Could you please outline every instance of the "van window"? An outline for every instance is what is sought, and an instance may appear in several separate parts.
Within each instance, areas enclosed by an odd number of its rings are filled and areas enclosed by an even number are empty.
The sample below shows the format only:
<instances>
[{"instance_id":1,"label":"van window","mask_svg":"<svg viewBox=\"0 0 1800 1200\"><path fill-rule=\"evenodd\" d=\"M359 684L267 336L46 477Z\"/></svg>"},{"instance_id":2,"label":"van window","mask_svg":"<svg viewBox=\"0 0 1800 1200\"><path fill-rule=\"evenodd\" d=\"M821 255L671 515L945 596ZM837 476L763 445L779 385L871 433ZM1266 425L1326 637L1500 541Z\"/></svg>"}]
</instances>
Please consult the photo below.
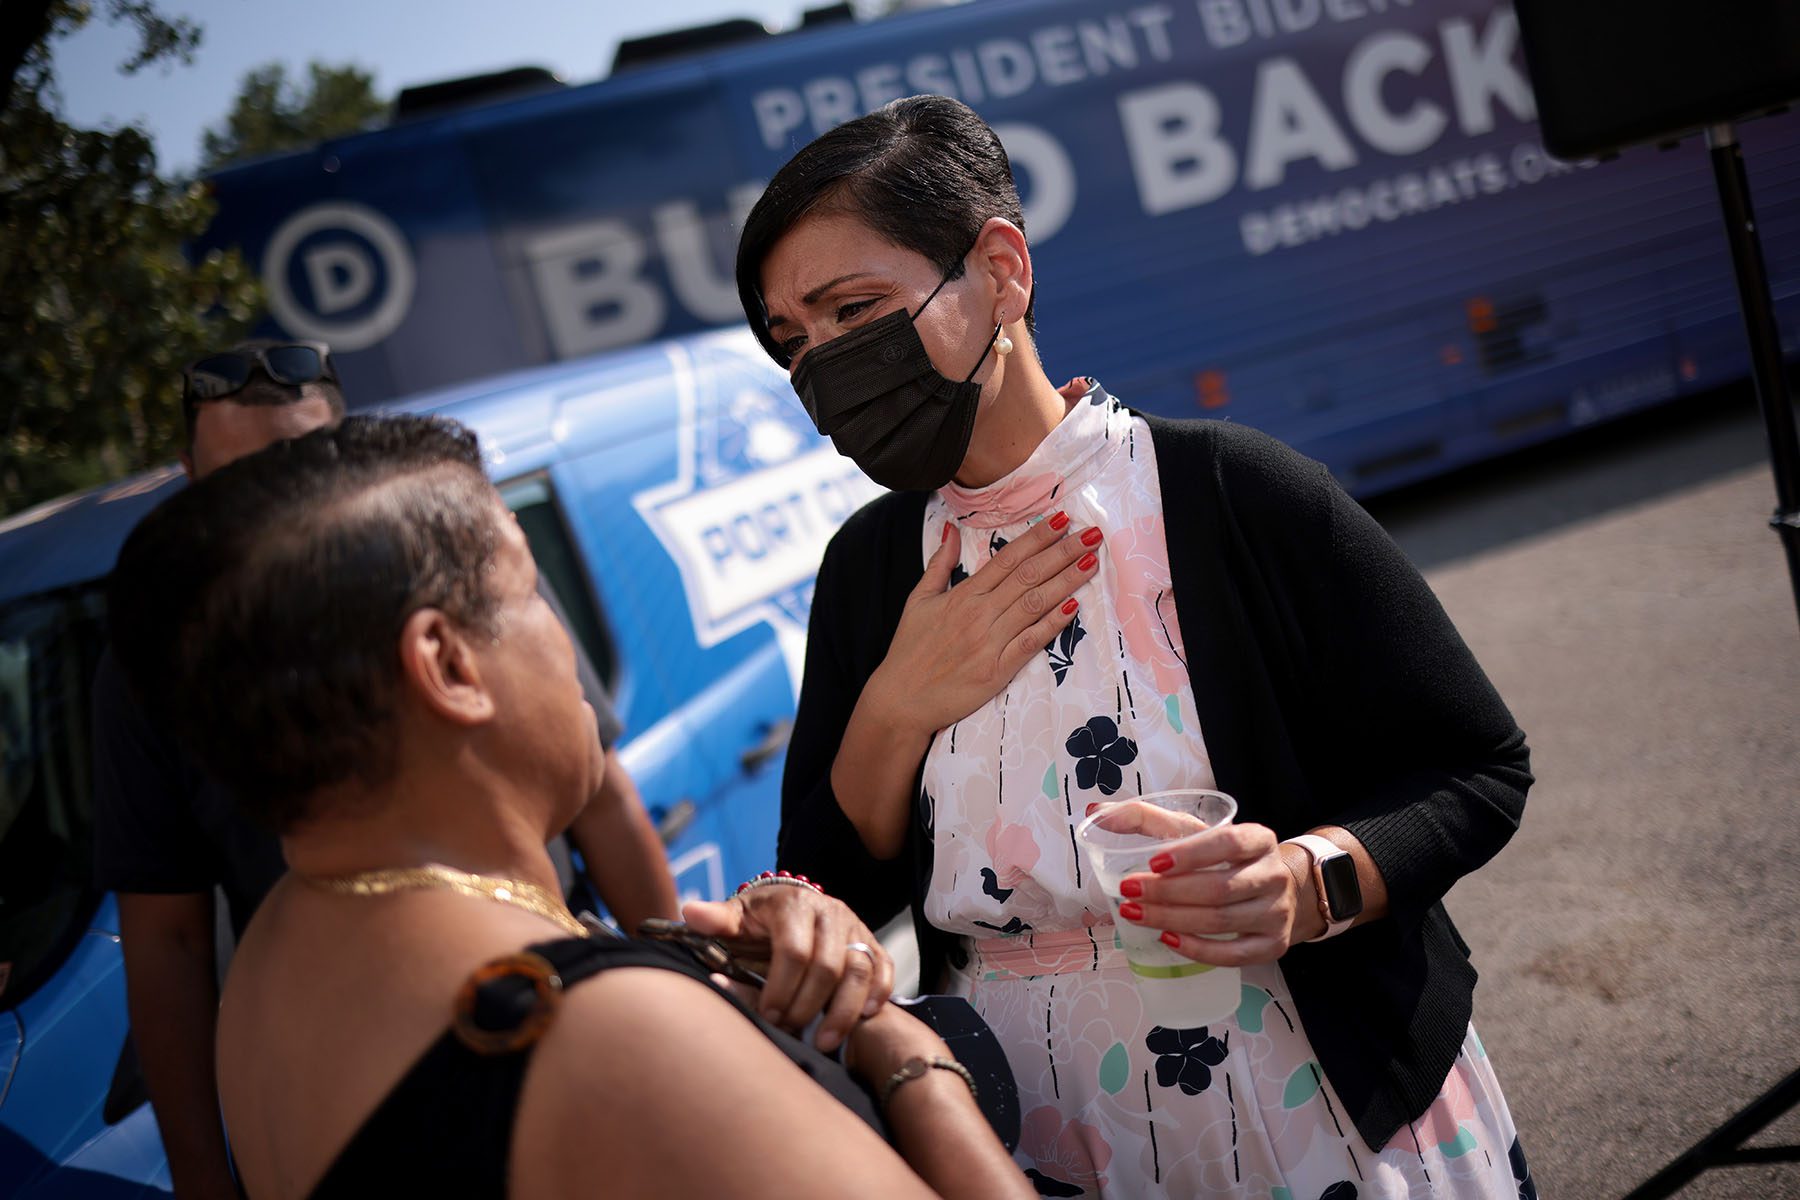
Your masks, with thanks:
<instances>
[{"instance_id":1,"label":"van window","mask_svg":"<svg viewBox=\"0 0 1800 1200\"><path fill-rule=\"evenodd\" d=\"M612 692L617 684L617 652L547 476L534 475L501 484L499 490L503 500L518 518L542 578L547 581L564 609L572 635L579 641L603 684Z\"/></svg>"},{"instance_id":2,"label":"van window","mask_svg":"<svg viewBox=\"0 0 1800 1200\"><path fill-rule=\"evenodd\" d=\"M98 898L91 881L92 844L90 684L103 642L104 597L98 583L25 599L0 608L0 1011L14 1007L51 974L81 934Z\"/></svg>"}]
</instances>

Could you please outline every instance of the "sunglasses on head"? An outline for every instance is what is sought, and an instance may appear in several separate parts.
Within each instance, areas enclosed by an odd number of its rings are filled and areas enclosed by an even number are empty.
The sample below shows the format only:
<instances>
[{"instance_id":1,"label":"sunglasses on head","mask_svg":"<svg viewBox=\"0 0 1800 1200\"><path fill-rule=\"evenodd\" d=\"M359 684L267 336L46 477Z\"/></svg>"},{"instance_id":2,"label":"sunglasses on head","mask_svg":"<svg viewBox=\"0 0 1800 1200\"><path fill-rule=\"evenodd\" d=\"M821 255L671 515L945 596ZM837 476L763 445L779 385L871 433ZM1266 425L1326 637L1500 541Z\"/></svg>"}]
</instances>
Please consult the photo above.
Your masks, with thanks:
<instances>
[{"instance_id":1,"label":"sunglasses on head","mask_svg":"<svg viewBox=\"0 0 1800 1200\"><path fill-rule=\"evenodd\" d=\"M243 389L259 367L272 382L288 386L298 386L323 380L339 381L327 346L321 343L294 342L246 350L226 351L201 358L184 369L184 385L188 398L201 401L225 398Z\"/></svg>"}]
</instances>

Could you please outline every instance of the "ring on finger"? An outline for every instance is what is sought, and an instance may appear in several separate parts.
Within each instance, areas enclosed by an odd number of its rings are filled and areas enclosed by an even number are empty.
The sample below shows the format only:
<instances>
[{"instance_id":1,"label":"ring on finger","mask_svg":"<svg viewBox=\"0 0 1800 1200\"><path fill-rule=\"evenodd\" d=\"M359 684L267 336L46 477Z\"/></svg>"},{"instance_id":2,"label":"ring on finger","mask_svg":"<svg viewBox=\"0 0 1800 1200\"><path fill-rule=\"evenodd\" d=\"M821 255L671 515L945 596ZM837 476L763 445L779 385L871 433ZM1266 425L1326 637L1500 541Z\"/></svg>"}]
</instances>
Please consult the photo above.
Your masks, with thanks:
<instances>
[{"instance_id":1,"label":"ring on finger","mask_svg":"<svg viewBox=\"0 0 1800 1200\"><path fill-rule=\"evenodd\" d=\"M874 951L869 944L859 941L854 941L846 944L845 950L859 952L868 957L871 966L875 965L876 959Z\"/></svg>"}]
</instances>

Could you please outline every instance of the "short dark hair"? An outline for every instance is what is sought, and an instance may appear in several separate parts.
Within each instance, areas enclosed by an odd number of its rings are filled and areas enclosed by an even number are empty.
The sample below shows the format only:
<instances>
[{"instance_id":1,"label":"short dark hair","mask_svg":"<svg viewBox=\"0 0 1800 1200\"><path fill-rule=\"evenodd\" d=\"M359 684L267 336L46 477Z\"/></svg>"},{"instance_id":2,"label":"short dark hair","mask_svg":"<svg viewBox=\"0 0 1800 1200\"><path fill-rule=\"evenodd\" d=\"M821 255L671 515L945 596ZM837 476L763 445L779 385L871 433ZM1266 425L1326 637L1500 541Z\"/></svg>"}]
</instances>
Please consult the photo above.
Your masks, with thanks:
<instances>
[{"instance_id":1,"label":"short dark hair","mask_svg":"<svg viewBox=\"0 0 1800 1200\"><path fill-rule=\"evenodd\" d=\"M210 400L198 399L184 385L181 398L185 431L185 447L192 449L200 408L203 404L225 402L245 405L278 407L302 401L315 391L326 400L335 420L344 417L346 406L343 390L335 379L323 379L303 385L289 385L276 382L259 369L253 372L244 387L228 396ZM287 339L258 338L239 342L218 353L251 352L292 343Z\"/></svg>"},{"instance_id":2,"label":"short dark hair","mask_svg":"<svg viewBox=\"0 0 1800 1200\"><path fill-rule=\"evenodd\" d=\"M498 544L495 491L484 476L476 435L448 419L406 415L352 418L242 458L169 498L140 523L125 543L107 589L112 644L136 694L167 715L175 736L246 808L280 833L305 818L313 791L356 777L374 786L391 778L400 672L397 640L408 615L425 606L437 607L466 628L490 633L496 605L484 579Z\"/></svg>"},{"instance_id":3,"label":"short dark hair","mask_svg":"<svg viewBox=\"0 0 1800 1200\"><path fill-rule=\"evenodd\" d=\"M777 172L746 218L736 260L736 281L744 312L761 345L780 363L785 357L769 330L760 277L762 266L777 241L806 216L816 211L840 212L855 217L892 244L924 256L952 278L961 274L963 261L987 220L1000 216L1024 231L1024 218L1008 157L995 132L967 105L946 96L922 95L898 100L828 131L804 147ZM1032 306L1027 306L1027 329L1034 329Z\"/></svg>"}]
</instances>

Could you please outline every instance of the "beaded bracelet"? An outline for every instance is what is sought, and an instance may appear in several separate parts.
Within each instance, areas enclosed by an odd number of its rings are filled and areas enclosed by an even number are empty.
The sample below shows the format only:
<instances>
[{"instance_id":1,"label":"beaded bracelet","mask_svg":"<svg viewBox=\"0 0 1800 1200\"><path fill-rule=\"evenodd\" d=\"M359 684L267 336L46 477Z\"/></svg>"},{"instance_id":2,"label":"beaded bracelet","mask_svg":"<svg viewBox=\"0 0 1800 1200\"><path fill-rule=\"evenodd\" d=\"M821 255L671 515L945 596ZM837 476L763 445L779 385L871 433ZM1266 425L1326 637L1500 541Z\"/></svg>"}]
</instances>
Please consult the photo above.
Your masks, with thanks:
<instances>
[{"instance_id":1,"label":"beaded bracelet","mask_svg":"<svg viewBox=\"0 0 1800 1200\"><path fill-rule=\"evenodd\" d=\"M886 1080L881 1089L879 1098L881 1106L885 1109L895 1091L905 1083L925 1076L932 1069L948 1070L960 1076L979 1103L979 1094L976 1082L970 1071L957 1061L939 1056L934 1056L928 1059L919 1057L910 1058Z\"/></svg>"},{"instance_id":2,"label":"beaded bracelet","mask_svg":"<svg viewBox=\"0 0 1800 1200\"><path fill-rule=\"evenodd\" d=\"M821 895L825 894L822 888L805 876L781 870L779 871L764 871L752 879L739 885L733 895L739 895L748 890L759 887L773 885L795 886L808 888Z\"/></svg>"}]
</instances>

